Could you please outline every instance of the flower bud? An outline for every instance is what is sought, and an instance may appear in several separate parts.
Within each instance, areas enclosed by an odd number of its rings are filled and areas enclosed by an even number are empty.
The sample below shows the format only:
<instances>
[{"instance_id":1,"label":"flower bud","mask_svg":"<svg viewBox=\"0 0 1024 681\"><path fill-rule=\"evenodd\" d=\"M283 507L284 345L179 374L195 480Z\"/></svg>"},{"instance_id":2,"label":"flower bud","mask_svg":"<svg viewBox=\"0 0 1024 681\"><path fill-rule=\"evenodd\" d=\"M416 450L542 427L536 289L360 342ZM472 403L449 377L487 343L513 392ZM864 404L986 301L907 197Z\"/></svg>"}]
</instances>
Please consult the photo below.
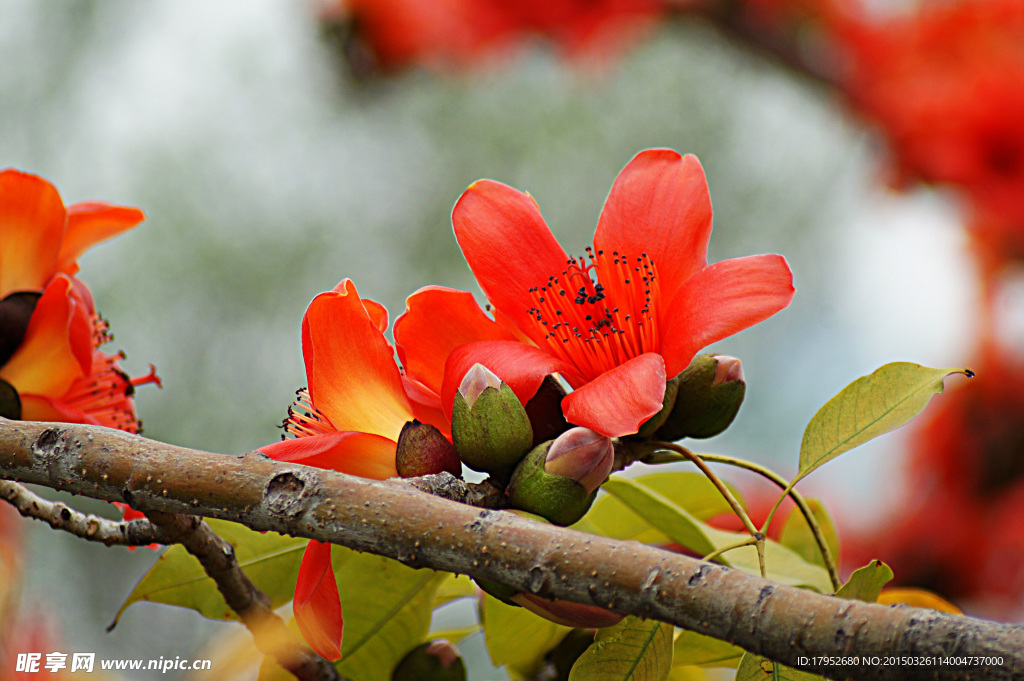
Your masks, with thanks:
<instances>
[{"instance_id":1,"label":"flower bud","mask_svg":"<svg viewBox=\"0 0 1024 681\"><path fill-rule=\"evenodd\" d=\"M525 409L511 388L492 372L482 365L476 364L467 372L454 398L452 413L452 435L455 448L462 461L472 469L490 473L506 473L515 467L531 447L533 432Z\"/></svg>"},{"instance_id":2,"label":"flower bud","mask_svg":"<svg viewBox=\"0 0 1024 681\"><path fill-rule=\"evenodd\" d=\"M734 419L743 401L745 393L745 384L741 362L737 358L721 355L699 355L693 360L688 368L679 374L676 401L671 413L657 433L660 439L672 441L684 438L710 438L724 431Z\"/></svg>"},{"instance_id":3,"label":"flower bud","mask_svg":"<svg viewBox=\"0 0 1024 681\"><path fill-rule=\"evenodd\" d=\"M601 628L614 625L621 621L625 616L599 607L562 601L546 599L532 594L519 593L512 598L515 603L548 620L564 626L579 628Z\"/></svg>"},{"instance_id":4,"label":"flower bud","mask_svg":"<svg viewBox=\"0 0 1024 681\"><path fill-rule=\"evenodd\" d=\"M614 458L611 440L585 428L573 428L559 436L556 440L544 443L531 450L515 470L507 490L511 506L539 515L556 524L565 526L576 522L585 514L593 501L597 488L607 477L612 467Z\"/></svg>"},{"instance_id":5,"label":"flower bud","mask_svg":"<svg viewBox=\"0 0 1024 681\"><path fill-rule=\"evenodd\" d=\"M392 681L466 681L466 671L464 663L455 646L445 639L438 639L421 644L408 653L396 666L391 677Z\"/></svg>"},{"instance_id":6,"label":"flower bud","mask_svg":"<svg viewBox=\"0 0 1024 681\"><path fill-rule=\"evenodd\" d=\"M534 435L531 448L549 440L553 440L571 427L564 417L561 403L567 394L557 379L549 375L543 381L534 396L526 403L525 408L531 423Z\"/></svg>"},{"instance_id":7,"label":"flower bud","mask_svg":"<svg viewBox=\"0 0 1024 681\"><path fill-rule=\"evenodd\" d=\"M405 424L399 436L396 451L396 466L399 476L406 478L439 473L446 471L457 477L461 477L461 463L453 446L435 426L414 420Z\"/></svg>"},{"instance_id":8,"label":"flower bud","mask_svg":"<svg viewBox=\"0 0 1024 681\"><path fill-rule=\"evenodd\" d=\"M578 427L565 432L553 442L547 453L544 465L545 473L571 478L579 483L590 495L608 478L614 461L614 454L611 439L586 428Z\"/></svg>"},{"instance_id":9,"label":"flower bud","mask_svg":"<svg viewBox=\"0 0 1024 681\"><path fill-rule=\"evenodd\" d=\"M663 401L663 406L657 413L642 424L636 434L636 438L645 439L650 438L668 419L671 414L675 404L677 396L679 384L679 379L677 377L667 381Z\"/></svg>"},{"instance_id":10,"label":"flower bud","mask_svg":"<svg viewBox=\"0 0 1024 681\"><path fill-rule=\"evenodd\" d=\"M11 384L0 378L0 417L15 420L21 420L22 408L20 397L17 391Z\"/></svg>"},{"instance_id":11,"label":"flower bud","mask_svg":"<svg viewBox=\"0 0 1024 681\"><path fill-rule=\"evenodd\" d=\"M518 593L518 590L500 583L476 577L472 577L473 581L479 586L481 590L487 594L508 605L519 607L519 604L511 600Z\"/></svg>"}]
</instances>

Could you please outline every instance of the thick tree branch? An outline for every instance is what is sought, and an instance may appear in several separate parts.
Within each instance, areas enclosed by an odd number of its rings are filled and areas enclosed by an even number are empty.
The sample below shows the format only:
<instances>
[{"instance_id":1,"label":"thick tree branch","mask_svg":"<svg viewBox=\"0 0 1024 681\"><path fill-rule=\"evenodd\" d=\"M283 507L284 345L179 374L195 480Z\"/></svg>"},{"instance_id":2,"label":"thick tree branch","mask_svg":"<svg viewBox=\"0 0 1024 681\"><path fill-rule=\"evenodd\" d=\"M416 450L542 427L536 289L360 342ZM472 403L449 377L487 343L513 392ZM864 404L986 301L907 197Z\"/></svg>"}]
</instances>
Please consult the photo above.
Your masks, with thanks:
<instances>
[{"instance_id":1,"label":"thick tree branch","mask_svg":"<svg viewBox=\"0 0 1024 681\"><path fill-rule=\"evenodd\" d=\"M734 570L634 542L622 542L537 523L510 513L476 508L429 496L400 481L369 481L319 469L275 462L256 452L236 457L185 449L98 427L0 421L0 476L40 484L100 499L124 501L145 512L188 513L237 521L257 530L269 530L331 542L396 559L408 565L464 573L507 584L522 591L661 620L727 641L780 662L828 676L837 674L833 666L816 661L814 655L995 656L1004 659L1003 665L961 667L946 665L872 665L846 671L843 679L1019 679L1024 672L1024 628L918 609L849 601L776 584Z\"/></svg>"}]
</instances>

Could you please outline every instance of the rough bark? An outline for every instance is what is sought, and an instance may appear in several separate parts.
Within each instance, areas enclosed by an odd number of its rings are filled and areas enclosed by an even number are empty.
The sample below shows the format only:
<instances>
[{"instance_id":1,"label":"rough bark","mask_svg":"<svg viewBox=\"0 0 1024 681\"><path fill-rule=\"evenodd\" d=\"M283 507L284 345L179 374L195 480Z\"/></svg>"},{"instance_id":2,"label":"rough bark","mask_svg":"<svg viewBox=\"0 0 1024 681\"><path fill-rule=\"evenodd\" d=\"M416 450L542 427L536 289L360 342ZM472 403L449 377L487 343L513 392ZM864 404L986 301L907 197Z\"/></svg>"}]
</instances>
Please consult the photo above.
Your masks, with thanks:
<instances>
[{"instance_id":1,"label":"rough bark","mask_svg":"<svg viewBox=\"0 0 1024 681\"><path fill-rule=\"evenodd\" d=\"M428 495L401 481L370 481L319 469L275 462L256 452L237 457L181 448L98 427L0 421L0 476L102 499L127 502L141 511L191 514L237 521L257 530L269 530L331 542L396 559L408 565L468 574L503 583L526 592L661 620L727 641L779 662L835 678L870 679L1024 679L1024 628L926 610L849 601L776 584L735 570L633 542L616 541L534 522L507 512L476 508ZM835 667L818 659L821 655L938 656L1002 656L1004 664L966 667L949 665L878 664L849 669L837 676Z\"/></svg>"}]
</instances>

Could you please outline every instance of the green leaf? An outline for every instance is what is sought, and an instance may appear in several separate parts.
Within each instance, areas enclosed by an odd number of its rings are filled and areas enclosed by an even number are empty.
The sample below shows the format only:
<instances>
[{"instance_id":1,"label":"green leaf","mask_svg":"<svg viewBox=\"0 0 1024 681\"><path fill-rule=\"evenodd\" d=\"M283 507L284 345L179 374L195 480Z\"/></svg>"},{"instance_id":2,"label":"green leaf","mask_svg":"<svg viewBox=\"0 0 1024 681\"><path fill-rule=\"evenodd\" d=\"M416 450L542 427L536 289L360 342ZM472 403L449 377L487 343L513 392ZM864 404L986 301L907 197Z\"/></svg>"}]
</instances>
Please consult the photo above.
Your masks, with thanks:
<instances>
[{"instance_id":1,"label":"green leaf","mask_svg":"<svg viewBox=\"0 0 1024 681\"><path fill-rule=\"evenodd\" d=\"M561 641L571 629L551 622L532 613L527 609L506 604L486 594L482 608L482 617L486 644L492 663L496 666L507 665L509 669L523 676L531 676L539 670L545 655Z\"/></svg>"},{"instance_id":2,"label":"green leaf","mask_svg":"<svg viewBox=\"0 0 1024 681\"><path fill-rule=\"evenodd\" d=\"M688 472L659 472L632 478L634 482L654 491L700 520L706 520L725 513L730 513L731 509L717 488L703 474ZM651 544L662 544L670 542L665 534L652 528L650 524L619 500L609 495L602 495L583 519L572 527L577 530L616 539L633 540ZM744 499L739 491L727 483L730 490L742 504Z\"/></svg>"},{"instance_id":3,"label":"green leaf","mask_svg":"<svg viewBox=\"0 0 1024 681\"><path fill-rule=\"evenodd\" d=\"M673 627L666 623L630 616L613 626L597 630L595 641L579 658L570 672L569 681L666 681L672 668L673 645L672 641Z\"/></svg>"},{"instance_id":4,"label":"green leaf","mask_svg":"<svg viewBox=\"0 0 1024 681\"><path fill-rule=\"evenodd\" d=\"M825 563L817 542L806 519L799 509L794 509L786 520L779 538L781 544L793 550L805 560L824 567ZM807 499L806 501L824 536L826 544L834 560L838 561L840 547L837 533L829 515L821 502L816 499Z\"/></svg>"},{"instance_id":5,"label":"green leaf","mask_svg":"<svg viewBox=\"0 0 1024 681\"><path fill-rule=\"evenodd\" d=\"M622 502L646 521L673 541L700 555L707 555L715 550L733 545L745 539L749 535L719 530L701 522L659 494L629 479L614 476L601 487ZM766 541L765 548L766 576L773 581L794 586L809 586L825 593L832 592L831 582L826 571L819 566L805 562L798 554L773 541ZM715 559L719 563L736 567L750 574L761 575L756 548L752 545L731 550Z\"/></svg>"},{"instance_id":6,"label":"green leaf","mask_svg":"<svg viewBox=\"0 0 1024 681\"><path fill-rule=\"evenodd\" d=\"M199 562L180 545L173 545L164 551L156 563L139 582L118 611L110 628L114 627L125 610L135 602L149 601L189 608L210 619L232 620L238 618L228 607L212 579L208 577ZM287 537L273 532L259 533L237 523L206 519L211 528L234 547L238 563L255 585L270 596L272 607L276 608L292 600L300 560L308 540L303 538Z\"/></svg>"},{"instance_id":7,"label":"green leaf","mask_svg":"<svg viewBox=\"0 0 1024 681\"><path fill-rule=\"evenodd\" d=\"M428 632L436 591L449 574L425 569L414 569L390 559L333 546L332 557L343 609L344 627L342 658L335 666L343 676L364 681L389 681L393 667L414 647L423 641Z\"/></svg>"},{"instance_id":8,"label":"green leaf","mask_svg":"<svg viewBox=\"0 0 1024 681\"><path fill-rule=\"evenodd\" d=\"M458 645L463 640L481 631L481 626L477 624L459 628L436 630L438 631L431 631L428 638L432 640L437 639L443 639L448 641L454 645Z\"/></svg>"},{"instance_id":9,"label":"green leaf","mask_svg":"<svg viewBox=\"0 0 1024 681\"><path fill-rule=\"evenodd\" d=\"M691 665L706 667L736 667L744 653L743 649L721 640L687 630L680 630L673 644L673 667Z\"/></svg>"},{"instance_id":10,"label":"green leaf","mask_svg":"<svg viewBox=\"0 0 1024 681\"><path fill-rule=\"evenodd\" d=\"M701 667L695 666L673 666L668 677L668 681L707 681L707 673Z\"/></svg>"},{"instance_id":11,"label":"green leaf","mask_svg":"<svg viewBox=\"0 0 1024 681\"><path fill-rule=\"evenodd\" d=\"M478 589L472 580L467 575L458 575L447 573L447 577L438 586L433 607L436 609L461 598L474 597L478 594Z\"/></svg>"},{"instance_id":12,"label":"green leaf","mask_svg":"<svg viewBox=\"0 0 1024 681\"><path fill-rule=\"evenodd\" d=\"M818 675L788 667L771 661L766 658L749 653L745 653L737 670L736 681L824 681L824 677Z\"/></svg>"},{"instance_id":13,"label":"green leaf","mask_svg":"<svg viewBox=\"0 0 1024 681\"><path fill-rule=\"evenodd\" d=\"M855 571L848 580L836 593L840 598L855 599L870 602L876 602L883 587L894 578L894 574L889 566L878 560L872 560L869 564Z\"/></svg>"},{"instance_id":14,"label":"green leaf","mask_svg":"<svg viewBox=\"0 0 1024 681\"><path fill-rule=\"evenodd\" d=\"M974 373L967 369L934 369L907 362L895 362L883 366L870 375L859 378L845 388L822 407L811 420L805 431L801 446L798 474L793 484L814 470L844 453L878 436L902 426L923 410L933 395L943 392L943 378L957 372L972 377Z\"/></svg>"}]
</instances>

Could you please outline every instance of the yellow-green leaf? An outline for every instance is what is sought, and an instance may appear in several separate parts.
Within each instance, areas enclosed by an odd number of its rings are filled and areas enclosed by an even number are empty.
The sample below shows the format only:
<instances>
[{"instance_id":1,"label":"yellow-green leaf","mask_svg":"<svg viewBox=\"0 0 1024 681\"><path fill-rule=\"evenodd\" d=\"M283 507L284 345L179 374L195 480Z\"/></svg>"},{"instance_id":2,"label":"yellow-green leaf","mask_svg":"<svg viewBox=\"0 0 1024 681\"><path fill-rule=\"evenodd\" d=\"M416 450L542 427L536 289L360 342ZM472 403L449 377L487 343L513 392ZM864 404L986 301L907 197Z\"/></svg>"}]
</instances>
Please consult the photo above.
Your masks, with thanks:
<instances>
[{"instance_id":1,"label":"yellow-green leaf","mask_svg":"<svg viewBox=\"0 0 1024 681\"><path fill-rule=\"evenodd\" d=\"M570 672L569 681L666 681L672 668L673 650L672 640L673 626L661 622L630 616L613 626L597 630L595 641L578 659Z\"/></svg>"},{"instance_id":2,"label":"yellow-green leaf","mask_svg":"<svg viewBox=\"0 0 1024 681\"><path fill-rule=\"evenodd\" d=\"M614 476L602 486L610 494L617 498L651 525L672 540L700 555L706 555L716 550L737 544L749 535L719 530L701 522L659 494L629 479ZM798 554L772 540L765 543L766 576L771 580L794 586L809 586L823 592L832 592L831 582L826 571L822 567L804 561ZM761 575L756 548L752 545L733 549L715 559L719 563L736 567L750 574Z\"/></svg>"},{"instance_id":3,"label":"yellow-green leaf","mask_svg":"<svg viewBox=\"0 0 1024 681\"><path fill-rule=\"evenodd\" d=\"M481 631L481 627L478 623L470 626L450 629L443 629L430 632L429 639L443 639L448 641L454 645L458 645L463 640Z\"/></svg>"},{"instance_id":4,"label":"yellow-green leaf","mask_svg":"<svg viewBox=\"0 0 1024 681\"><path fill-rule=\"evenodd\" d=\"M878 436L904 425L924 409L932 396L942 392L944 377L957 373L974 376L968 369L936 369L906 362L895 362L883 366L870 375L859 378L845 388L822 407L811 420L806 429L802 441L799 462L799 471L794 483L822 465L848 451Z\"/></svg>"},{"instance_id":5,"label":"yellow-green leaf","mask_svg":"<svg viewBox=\"0 0 1024 681\"><path fill-rule=\"evenodd\" d=\"M435 595L434 608L438 608L461 598L474 597L477 595L478 591L477 587L469 577L465 575L458 575L447 573L447 577L440 584Z\"/></svg>"},{"instance_id":6,"label":"yellow-green leaf","mask_svg":"<svg viewBox=\"0 0 1024 681\"><path fill-rule=\"evenodd\" d=\"M707 674L704 669L698 666L688 666L673 666L668 677L668 681L707 681Z\"/></svg>"},{"instance_id":7,"label":"yellow-green leaf","mask_svg":"<svg viewBox=\"0 0 1024 681\"><path fill-rule=\"evenodd\" d=\"M766 658L749 653L745 653L737 670L736 681L824 681L824 677L812 673L799 670L776 663Z\"/></svg>"},{"instance_id":8,"label":"yellow-green leaf","mask_svg":"<svg viewBox=\"0 0 1024 681\"><path fill-rule=\"evenodd\" d=\"M545 655L561 641L572 629L551 622L532 613L527 609L506 604L486 594L482 607L482 616L486 644L492 663L496 666L506 665L509 669L523 676L531 676L539 670Z\"/></svg>"},{"instance_id":9,"label":"yellow-green leaf","mask_svg":"<svg viewBox=\"0 0 1024 681\"><path fill-rule=\"evenodd\" d=\"M855 599L870 602L876 602L883 587L894 578L894 574L889 566L878 560L872 560L869 564L855 571L848 580L836 593L840 598Z\"/></svg>"},{"instance_id":10,"label":"yellow-green leaf","mask_svg":"<svg viewBox=\"0 0 1024 681\"><path fill-rule=\"evenodd\" d=\"M721 640L687 630L680 630L676 636L673 646L674 651L673 666L694 665L704 667L736 667L744 653L743 649Z\"/></svg>"},{"instance_id":11,"label":"yellow-green leaf","mask_svg":"<svg viewBox=\"0 0 1024 681\"><path fill-rule=\"evenodd\" d=\"M730 507L716 487L703 474L688 472L660 472L631 478L636 482L654 491L700 520L706 520L731 511ZM602 495L580 522L572 527L577 530L616 539L633 540L651 544L664 544L670 541L665 534L652 528L650 524L615 497ZM742 505L743 495L735 488L726 484Z\"/></svg>"},{"instance_id":12,"label":"yellow-green leaf","mask_svg":"<svg viewBox=\"0 0 1024 681\"><path fill-rule=\"evenodd\" d=\"M173 545L164 551L156 563L138 583L117 613L111 627L115 626L122 613L135 602L149 601L189 608L210 619L238 619L228 607L212 579L208 577L199 562L180 545ZM233 546L239 564L255 585L271 598L272 607L276 608L292 600L300 560L308 539L288 537L273 532L259 533L237 523L207 519L209 526Z\"/></svg>"},{"instance_id":13,"label":"yellow-green leaf","mask_svg":"<svg viewBox=\"0 0 1024 681\"><path fill-rule=\"evenodd\" d=\"M806 519L799 509L794 509L787 519L779 538L781 544L793 550L805 560L824 567L825 563L817 542ZM818 499L807 499L806 501L825 538L825 542L834 560L838 562L840 546L837 533L829 515Z\"/></svg>"},{"instance_id":14,"label":"yellow-green leaf","mask_svg":"<svg viewBox=\"0 0 1024 681\"><path fill-rule=\"evenodd\" d=\"M436 591L448 574L425 569L414 569L390 559L333 546L332 555L344 615L344 632L341 661L335 664L342 676L367 681L390 681L392 669L408 651L423 641L429 628Z\"/></svg>"}]
</instances>

